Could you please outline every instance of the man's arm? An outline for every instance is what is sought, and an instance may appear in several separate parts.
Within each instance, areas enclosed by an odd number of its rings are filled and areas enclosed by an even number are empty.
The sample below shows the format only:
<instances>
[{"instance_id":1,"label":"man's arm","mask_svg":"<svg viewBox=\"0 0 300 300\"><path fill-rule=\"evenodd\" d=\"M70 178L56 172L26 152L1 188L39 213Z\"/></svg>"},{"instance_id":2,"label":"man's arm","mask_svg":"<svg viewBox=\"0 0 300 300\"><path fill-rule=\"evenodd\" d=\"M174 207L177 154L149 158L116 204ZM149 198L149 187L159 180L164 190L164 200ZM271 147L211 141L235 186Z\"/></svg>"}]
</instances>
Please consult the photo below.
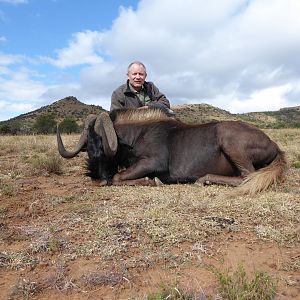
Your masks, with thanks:
<instances>
[{"instance_id":1,"label":"man's arm","mask_svg":"<svg viewBox=\"0 0 300 300\"><path fill-rule=\"evenodd\" d=\"M152 93L154 101L155 101L167 107L168 108L170 108L170 103L169 101L164 94L160 92L158 88L152 83L151 86L152 84Z\"/></svg>"},{"instance_id":2,"label":"man's arm","mask_svg":"<svg viewBox=\"0 0 300 300\"><path fill-rule=\"evenodd\" d=\"M111 98L111 102L110 111L117 109L125 108L124 107L124 103L122 106L122 101L121 103L119 92L118 94L115 90L112 94Z\"/></svg>"}]
</instances>

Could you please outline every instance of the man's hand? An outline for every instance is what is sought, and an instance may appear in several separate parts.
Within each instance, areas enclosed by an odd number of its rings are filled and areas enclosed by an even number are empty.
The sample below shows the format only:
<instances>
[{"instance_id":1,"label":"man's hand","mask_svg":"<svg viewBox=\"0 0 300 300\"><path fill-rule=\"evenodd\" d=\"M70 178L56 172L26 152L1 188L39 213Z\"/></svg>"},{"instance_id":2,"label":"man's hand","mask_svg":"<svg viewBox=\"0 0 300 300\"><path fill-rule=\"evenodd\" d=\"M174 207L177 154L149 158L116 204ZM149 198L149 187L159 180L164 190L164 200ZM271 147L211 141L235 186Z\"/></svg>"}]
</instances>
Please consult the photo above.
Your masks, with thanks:
<instances>
[{"instance_id":1,"label":"man's hand","mask_svg":"<svg viewBox=\"0 0 300 300\"><path fill-rule=\"evenodd\" d=\"M147 106L141 106L143 107L139 107L138 110L146 109L150 108Z\"/></svg>"}]
</instances>

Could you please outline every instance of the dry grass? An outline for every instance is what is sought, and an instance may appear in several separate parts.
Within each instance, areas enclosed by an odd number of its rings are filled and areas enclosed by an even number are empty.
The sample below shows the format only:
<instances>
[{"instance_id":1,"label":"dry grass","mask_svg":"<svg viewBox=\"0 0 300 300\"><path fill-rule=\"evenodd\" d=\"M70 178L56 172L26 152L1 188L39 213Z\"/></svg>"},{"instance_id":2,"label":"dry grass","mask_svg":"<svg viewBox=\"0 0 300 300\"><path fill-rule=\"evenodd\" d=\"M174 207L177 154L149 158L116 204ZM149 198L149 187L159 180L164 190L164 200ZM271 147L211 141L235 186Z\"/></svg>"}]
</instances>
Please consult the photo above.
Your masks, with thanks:
<instances>
[{"instance_id":1,"label":"dry grass","mask_svg":"<svg viewBox=\"0 0 300 300\"><path fill-rule=\"evenodd\" d=\"M46 277L42 283L43 286L49 288L54 288L59 291L62 292L67 292L74 289L78 289L79 287L74 283L72 278L70 278L67 274L66 265L64 261L60 258L58 260L54 262L55 271L50 274Z\"/></svg>"},{"instance_id":2,"label":"dry grass","mask_svg":"<svg viewBox=\"0 0 300 300\"><path fill-rule=\"evenodd\" d=\"M90 272L82 276L81 280L85 286L93 287L101 285L107 285L114 286L121 283L124 279L128 280L124 275L122 272L110 271L103 271L101 272Z\"/></svg>"},{"instance_id":3,"label":"dry grass","mask_svg":"<svg viewBox=\"0 0 300 300\"><path fill-rule=\"evenodd\" d=\"M281 149L286 152L288 161L290 166L300 168L300 147L299 149L300 142L300 138L299 129L268 129L264 131L273 139L273 140L277 142Z\"/></svg>"},{"instance_id":4,"label":"dry grass","mask_svg":"<svg viewBox=\"0 0 300 300\"><path fill-rule=\"evenodd\" d=\"M223 186L169 185L158 187L99 187L84 176L85 154L71 160L56 160L56 138L52 136L38 136L18 137L0 136L0 270L18 272L30 268L39 270L39 266L46 264L55 270L40 282L33 279L17 282L15 292L27 296L41 292L40 288L55 289L64 292L76 291L87 287L118 286L126 283L129 277L131 282L137 279L130 274L159 267L168 270L182 270L191 266L201 268L205 267L207 259L222 261L224 237L234 240L244 239L249 243L269 243L292 249L299 247L300 200L299 173L290 173L285 183L275 190L264 192L254 196L229 197L232 188ZM265 130L280 146L287 154L291 168L296 165L300 156L300 130L295 129ZM83 271L74 279L69 272L67 266L79 260L96 260L94 268ZM299 257L295 256L279 264L280 269L285 272L299 271ZM79 135L67 135L63 137L67 149L74 148ZM54 159L53 168L48 168L39 160L43 158ZM51 171L61 167L59 172ZM40 162L35 165L33 161Z\"/></svg>"},{"instance_id":5,"label":"dry grass","mask_svg":"<svg viewBox=\"0 0 300 300\"><path fill-rule=\"evenodd\" d=\"M14 286L12 292L10 296L10 299L30 299L31 297L39 292L40 288L36 282L29 279L23 278L21 279L19 279L17 283Z\"/></svg>"},{"instance_id":6,"label":"dry grass","mask_svg":"<svg viewBox=\"0 0 300 300\"><path fill-rule=\"evenodd\" d=\"M48 175L52 173L54 174L58 174L58 175L63 173L63 169L62 167L63 163L63 159L56 153L49 153L49 154L32 158L33 159L29 160L32 165L33 170L32 174L37 175Z\"/></svg>"}]
</instances>

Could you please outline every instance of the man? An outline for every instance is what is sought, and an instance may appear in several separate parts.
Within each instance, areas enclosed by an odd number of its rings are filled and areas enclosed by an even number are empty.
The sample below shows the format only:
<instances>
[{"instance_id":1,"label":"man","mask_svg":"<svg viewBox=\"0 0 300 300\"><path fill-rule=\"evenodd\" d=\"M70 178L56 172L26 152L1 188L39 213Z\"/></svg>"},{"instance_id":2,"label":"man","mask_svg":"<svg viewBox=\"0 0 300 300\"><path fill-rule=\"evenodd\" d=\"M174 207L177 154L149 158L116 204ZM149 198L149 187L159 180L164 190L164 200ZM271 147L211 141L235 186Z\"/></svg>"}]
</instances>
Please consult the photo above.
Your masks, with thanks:
<instances>
[{"instance_id":1,"label":"man","mask_svg":"<svg viewBox=\"0 0 300 300\"><path fill-rule=\"evenodd\" d=\"M168 99L159 90L152 82L146 82L145 80L147 76L146 69L145 65L138 61L134 61L128 66L127 75L127 82L115 90L112 94L110 111L115 110L113 109L130 108L146 109L149 107L157 107L163 110L171 115L174 115L173 111L170 108L170 103Z\"/></svg>"}]
</instances>

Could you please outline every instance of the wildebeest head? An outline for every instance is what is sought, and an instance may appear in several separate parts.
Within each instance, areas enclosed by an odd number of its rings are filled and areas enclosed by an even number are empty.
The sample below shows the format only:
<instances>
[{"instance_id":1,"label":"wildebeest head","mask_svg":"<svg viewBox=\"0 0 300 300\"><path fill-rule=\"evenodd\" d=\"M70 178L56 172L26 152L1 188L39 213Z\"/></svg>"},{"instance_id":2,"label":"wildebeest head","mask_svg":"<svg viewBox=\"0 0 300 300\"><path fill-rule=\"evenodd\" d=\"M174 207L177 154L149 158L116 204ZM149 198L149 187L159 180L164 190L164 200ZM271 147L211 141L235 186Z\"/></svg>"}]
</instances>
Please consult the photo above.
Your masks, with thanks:
<instances>
[{"instance_id":1,"label":"wildebeest head","mask_svg":"<svg viewBox=\"0 0 300 300\"><path fill-rule=\"evenodd\" d=\"M87 151L89 156L88 163L88 171L87 175L94 179L100 179L104 185L109 181L117 171L117 166L114 159L118 147L117 138L111 119L107 113L103 113L98 116L94 115L89 115L85 122L85 126L75 150L71 151L67 151L64 147L58 127L57 128L57 136L58 150L61 156L65 158L73 158L81 151Z\"/></svg>"},{"instance_id":2,"label":"wildebeest head","mask_svg":"<svg viewBox=\"0 0 300 300\"><path fill-rule=\"evenodd\" d=\"M118 146L118 138L115 130L115 126L128 123L133 124L138 124L145 123L147 127L148 122L170 119L166 112L158 108L151 108L143 110L130 109L128 110L120 110L114 111L109 114L105 112L101 113L99 116L93 115L89 115L85 122L84 128L77 146L74 151L67 151L62 142L59 130L57 128L57 134L58 150L61 156L65 158L71 158L76 156L81 151L88 151L88 162L87 160L88 171L87 175L94 179L100 179L102 185L109 183L113 177L118 171L118 167L129 167L132 163L132 158L129 154L130 150L126 145Z\"/></svg>"}]
</instances>

